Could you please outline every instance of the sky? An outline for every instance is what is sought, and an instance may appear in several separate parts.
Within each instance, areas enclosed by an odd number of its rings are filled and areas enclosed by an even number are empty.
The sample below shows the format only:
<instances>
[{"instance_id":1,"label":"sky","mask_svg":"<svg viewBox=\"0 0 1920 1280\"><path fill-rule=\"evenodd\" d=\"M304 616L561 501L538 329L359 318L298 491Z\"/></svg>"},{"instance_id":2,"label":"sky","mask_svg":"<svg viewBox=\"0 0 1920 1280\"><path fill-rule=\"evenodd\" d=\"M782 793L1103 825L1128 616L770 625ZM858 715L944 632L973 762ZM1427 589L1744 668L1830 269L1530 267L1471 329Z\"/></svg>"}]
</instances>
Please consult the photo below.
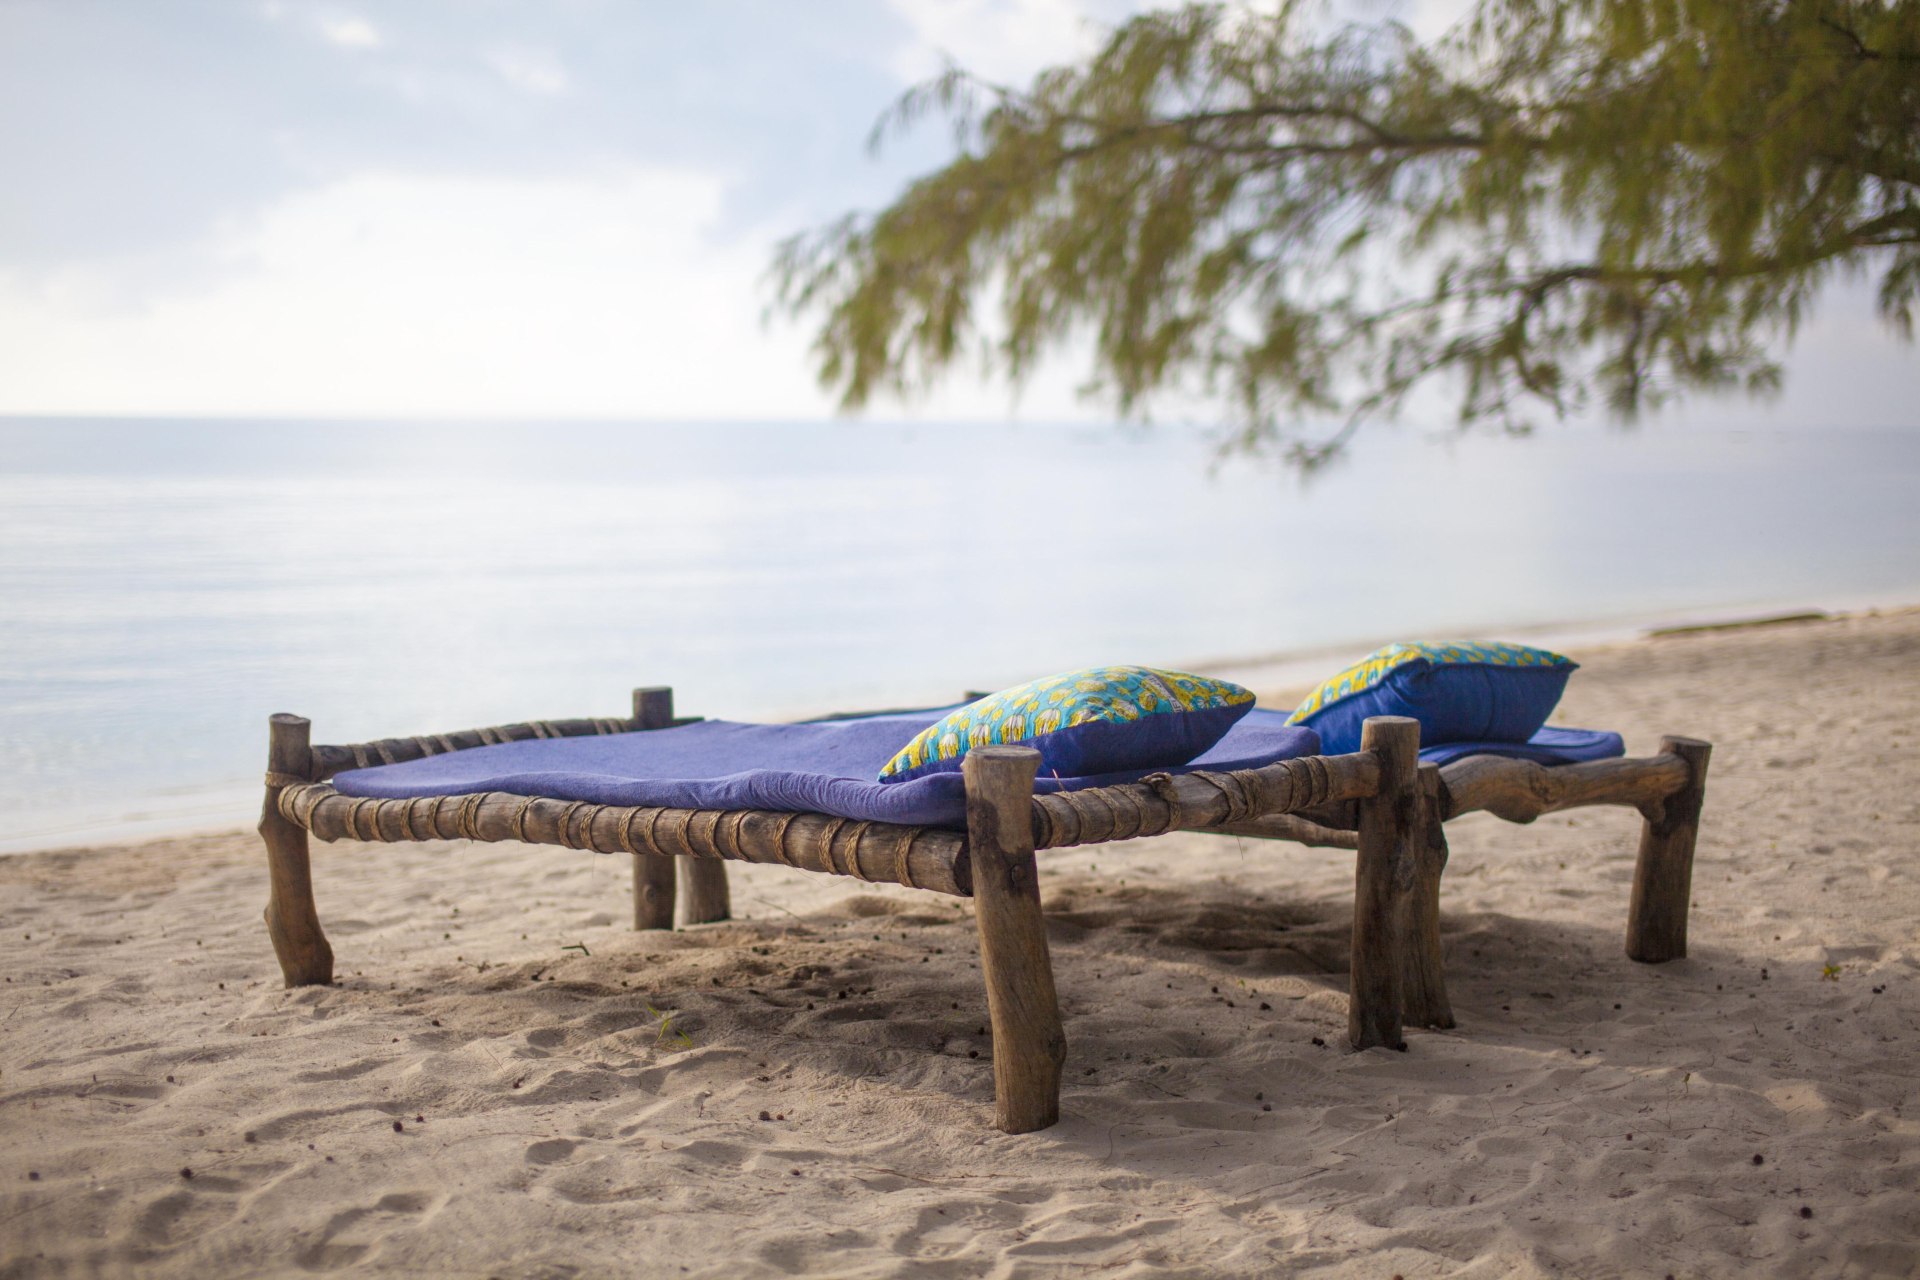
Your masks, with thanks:
<instances>
[{"instance_id":1,"label":"sky","mask_svg":"<svg viewBox=\"0 0 1920 1280\"><path fill-rule=\"evenodd\" d=\"M778 239L856 208L874 208L946 155L937 126L870 153L870 126L900 93L953 61L1007 83L1090 51L1108 26L1147 6L1127 0L212 0L0 0L0 414L347 417L453 416L804 420L832 417L833 401L813 383L804 328L768 316L767 268ZM1687 413L1718 424L1904 425L1913 421L1914 355L1873 317L1867 288L1839 288L1801 333L1780 400L1695 402ZM876 404L873 416L927 420L1104 420L1108 412L1076 395L1084 373L1068 353L1016 395L961 370L926 401ZM1460 0L1349 0L1358 16L1396 15L1427 34L1443 29Z\"/></svg>"}]
</instances>

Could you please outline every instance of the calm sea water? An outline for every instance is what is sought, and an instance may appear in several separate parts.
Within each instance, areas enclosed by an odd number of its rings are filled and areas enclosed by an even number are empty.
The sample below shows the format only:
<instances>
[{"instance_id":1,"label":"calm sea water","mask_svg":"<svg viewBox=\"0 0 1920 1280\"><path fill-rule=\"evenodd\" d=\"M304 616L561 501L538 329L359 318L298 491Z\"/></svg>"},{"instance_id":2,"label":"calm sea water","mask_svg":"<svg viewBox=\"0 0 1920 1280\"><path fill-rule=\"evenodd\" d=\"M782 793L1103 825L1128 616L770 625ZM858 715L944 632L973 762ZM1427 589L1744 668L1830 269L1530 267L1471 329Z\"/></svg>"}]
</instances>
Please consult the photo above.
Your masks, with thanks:
<instances>
[{"instance_id":1,"label":"calm sea water","mask_svg":"<svg viewBox=\"0 0 1920 1280\"><path fill-rule=\"evenodd\" d=\"M1408 431L1379 430L1344 464L1305 487L1270 466L1210 467L1207 446L1179 434L1008 427L332 424L0 420L0 851L170 826L245 822L256 795L268 712L308 714L323 742L550 716L622 713L633 684L672 683L684 712L745 717L935 701L1076 665L1131 661L1175 666L1405 636L1767 605L1920 598L1920 432L1719 433L1670 427L1433 444Z\"/></svg>"}]
</instances>

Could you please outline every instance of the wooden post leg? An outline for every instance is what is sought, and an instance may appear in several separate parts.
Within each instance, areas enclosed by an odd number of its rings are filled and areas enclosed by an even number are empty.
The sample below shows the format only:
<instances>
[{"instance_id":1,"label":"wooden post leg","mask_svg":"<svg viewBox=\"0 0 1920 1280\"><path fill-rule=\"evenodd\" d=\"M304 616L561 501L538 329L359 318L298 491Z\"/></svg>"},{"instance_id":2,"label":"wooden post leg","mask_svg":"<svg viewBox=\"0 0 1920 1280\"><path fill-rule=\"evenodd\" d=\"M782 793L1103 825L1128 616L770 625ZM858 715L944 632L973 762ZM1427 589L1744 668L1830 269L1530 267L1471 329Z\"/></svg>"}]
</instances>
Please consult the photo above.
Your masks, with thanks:
<instances>
[{"instance_id":1,"label":"wooden post leg","mask_svg":"<svg viewBox=\"0 0 1920 1280\"><path fill-rule=\"evenodd\" d=\"M1032 787L1040 756L1030 748L984 746L970 750L963 761L975 913L981 940L981 964L992 1028L997 1128L1011 1134L1047 1128L1058 1121L1060 1085L1066 1050L1040 904L1031 822Z\"/></svg>"},{"instance_id":2,"label":"wooden post leg","mask_svg":"<svg viewBox=\"0 0 1920 1280\"><path fill-rule=\"evenodd\" d=\"M632 860L634 930L673 929L675 908L675 861L671 857L649 854L634 854Z\"/></svg>"},{"instance_id":3,"label":"wooden post leg","mask_svg":"<svg viewBox=\"0 0 1920 1280\"><path fill-rule=\"evenodd\" d=\"M730 918L730 893L726 864L718 858L701 858L682 856L678 858L681 890L686 924L695 924L722 921Z\"/></svg>"},{"instance_id":4,"label":"wooden post leg","mask_svg":"<svg viewBox=\"0 0 1920 1280\"><path fill-rule=\"evenodd\" d=\"M318 920L312 891L308 832L282 815L277 807L280 793L289 780L306 780L310 769L310 721L297 716L277 713L271 717L267 783L259 831L266 847L271 893L263 916L287 987L330 984L333 979L333 953Z\"/></svg>"},{"instance_id":5,"label":"wooden post leg","mask_svg":"<svg viewBox=\"0 0 1920 1280\"><path fill-rule=\"evenodd\" d=\"M1642 963L1661 963L1687 955L1687 932L1691 887L1691 872L1711 744L1690 738L1666 737L1661 740L1660 752L1678 755L1688 764L1691 776L1687 786L1663 799L1643 806L1644 821L1630 903L1625 949L1629 958Z\"/></svg>"},{"instance_id":6,"label":"wooden post leg","mask_svg":"<svg viewBox=\"0 0 1920 1280\"><path fill-rule=\"evenodd\" d=\"M718 859L678 858L679 887L687 925L730 919L730 895L725 864ZM635 929L672 929L675 905L675 859L662 855L636 854L633 879ZM674 720L673 695L670 686L636 688L633 692L633 721L637 731L669 728Z\"/></svg>"},{"instance_id":7,"label":"wooden post leg","mask_svg":"<svg viewBox=\"0 0 1920 1280\"><path fill-rule=\"evenodd\" d=\"M635 930L673 929L675 909L675 863L672 857L653 854L634 854L632 867L634 923ZM670 687L644 687L633 690L633 722L637 731L667 728L673 720L673 695Z\"/></svg>"},{"instance_id":8,"label":"wooden post leg","mask_svg":"<svg viewBox=\"0 0 1920 1280\"><path fill-rule=\"evenodd\" d=\"M1402 1001L1404 943L1398 928L1401 898L1412 893L1413 845L1419 806L1417 777L1419 722L1406 717L1373 717L1364 722L1361 749L1375 754L1380 760L1379 792L1360 801L1349 1008L1349 1041L1357 1050L1378 1046L1404 1050Z\"/></svg>"},{"instance_id":9,"label":"wooden post leg","mask_svg":"<svg viewBox=\"0 0 1920 1280\"><path fill-rule=\"evenodd\" d=\"M1402 1004L1405 1025L1451 1029L1455 1024L1446 987L1439 927L1439 895L1442 876L1449 854L1441 812L1441 781L1439 765L1418 765L1419 813L1411 845L1414 865L1411 891L1402 897L1400 926L1404 947Z\"/></svg>"}]
</instances>

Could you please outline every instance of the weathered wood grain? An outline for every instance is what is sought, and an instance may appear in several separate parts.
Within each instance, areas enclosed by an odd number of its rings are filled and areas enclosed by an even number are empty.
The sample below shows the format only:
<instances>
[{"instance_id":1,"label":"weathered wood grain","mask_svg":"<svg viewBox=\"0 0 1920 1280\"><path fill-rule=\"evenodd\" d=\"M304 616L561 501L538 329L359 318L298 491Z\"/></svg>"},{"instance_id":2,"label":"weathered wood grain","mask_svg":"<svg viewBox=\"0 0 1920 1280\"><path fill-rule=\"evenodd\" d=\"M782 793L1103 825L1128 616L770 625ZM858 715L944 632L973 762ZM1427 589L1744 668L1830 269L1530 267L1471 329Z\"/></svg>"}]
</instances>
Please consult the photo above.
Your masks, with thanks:
<instances>
[{"instance_id":1,"label":"weathered wood grain","mask_svg":"<svg viewBox=\"0 0 1920 1280\"><path fill-rule=\"evenodd\" d=\"M684 921L688 925L723 921L730 918L731 912L729 883L725 863L717 859L684 855L679 858L680 891Z\"/></svg>"},{"instance_id":2,"label":"weathered wood grain","mask_svg":"<svg viewBox=\"0 0 1920 1280\"><path fill-rule=\"evenodd\" d=\"M1379 763L1365 751L1347 755L1290 759L1251 770L1155 775L1136 783L1040 795L1033 798L1033 831L1036 848L1057 848L1163 834L1174 829L1210 830L1368 795L1377 786Z\"/></svg>"},{"instance_id":3,"label":"weathered wood grain","mask_svg":"<svg viewBox=\"0 0 1920 1280\"><path fill-rule=\"evenodd\" d=\"M1273 814L1239 823L1229 823L1207 828L1205 833L1241 836L1288 841L1308 846L1358 850L1358 836L1356 831L1325 826L1295 814Z\"/></svg>"},{"instance_id":4,"label":"weathered wood grain","mask_svg":"<svg viewBox=\"0 0 1920 1280\"><path fill-rule=\"evenodd\" d=\"M1550 766L1523 760L1487 755L1471 756L1444 766L1441 772L1443 813L1447 821L1470 811L1484 810L1513 823L1529 823L1544 814L1570 808L1597 805L1622 805L1638 807L1664 799L1686 785L1691 774L1685 761L1672 752L1664 752L1658 756L1636 759L1614 759Z\"/></svg>"},{"instance_id":5,"label":"weathered wood grain","mask_svg":"<svg viewBox=\"0 0 1920 1280\"><path fill-rule=\"evenodd\" d=\"M1439 765L1420 764L1417 771L1418 811L1410 846L1414 864L1411 890L1400 898L1400 931L1404 965L1402 971L1402 1008L1404 1025L1450 1029L1455 1023L1446 987L1439 923L1439 892L1449 853L1440 806L1441 786Z\"/></svg>"},{"instance_id":6,"label":"weathered wood grain","mask_svg":"<svg viewBox=\"0 0 1920 1280\"><path fill-rule=\"evenodd\" d=\"M1708 742L1682 737L1663 737L1661 744L1662 755L1679 759L1688 771L1684 786L1642 806L1644 820L1630 902L1625 951L1631 959L1644 963L1661 963L1686 956L1692 866L1711 746Z\"/></svg>"},{"instance_id":7,"label":"weathered wood grain","mask_svg":"<svg viewBox=\"0 0 1920 1280\"><path fill-rule=\"evenodd\" d=\"M609 853L642 853L776 864L879 882L891 882L965 897L972 893L965 837L958 831L847 820L814 813L748 810L698 810L615 806L495 793L397 799L344 797L324 782L285 787L276 806L284 817L323 840L354 839L389 843L438 839L493 842L513 840Z\"/></svg>"},{"instance_id":8,"label":"weathered wood grain","mask_svg":"<svg viewBox=\"0 0 1920 1280\"><path fill-rule=\"evenodd\" d=\"M672 929L675 915L676 862L673 858L651 853L632 854L634 929ZM634 688L632 696L632 728L637 731L658 730L673 723L673 695L670 686Z\"/></svg>"},{"instance_id":9,"label":"weathered wood grain","mask_svg":"<svg viewBox=\"0 0 1920 1280\"><path fill-rule=\"evenodd\" d=\"M1402 1003L1404 959L1400 900L1413 892L1414 839L1419 813L1418 774L1419 722L1406 717L1372 717L1363 724L1362 750L1378 760L1378 790L1360 800L1349 1005L1349 1041L1357 1050L1377 1046L1404 1049Z\"/></svg>"},{"instance_id":10,"label":"weathered wood grain","mask_svg":"<svg viewBox=\"0 0 1920 1280\"><path fill-rule=\"evenodd\" d=\"M290 783L306 776L310 766L310 721L294 715L278 714L271 716L265 797L258 829L266 849L270 887L264 918L286 987L330 984L333 979L333 953L319 922L312 889L308 831L283 816L279 800Z\"/></svg>"},{"instance_id":11,"label":"weathered wood grain","mask_svg":"<svg viewBox=\"0 0 1920 1280\"><path fill-rule=\"evenodd\" d=\"M517 723L438 734L383 739L365 743L313 746L311 755L310 780L323 780L345 770L397 763L476 747L516 741L625 733L637 727L630 721L619 717L549 720Z\"/></svg>"},{"instance_id":12,"label":"weathered wood grain","mask_svg":"<svg viewBox=\"0 0 1920 1280\"><path fill-rule=\"evenodd\" d=\"M1030 801L1040 753L1029 748L982 746L971 750L963 759L976 917L981 940L981 967L992 1025L997 1127L1010 1134L1043 1129L1058 1121L1060 1083L1066 1051L1038 890Z\"/></svg>"}]
</instances>

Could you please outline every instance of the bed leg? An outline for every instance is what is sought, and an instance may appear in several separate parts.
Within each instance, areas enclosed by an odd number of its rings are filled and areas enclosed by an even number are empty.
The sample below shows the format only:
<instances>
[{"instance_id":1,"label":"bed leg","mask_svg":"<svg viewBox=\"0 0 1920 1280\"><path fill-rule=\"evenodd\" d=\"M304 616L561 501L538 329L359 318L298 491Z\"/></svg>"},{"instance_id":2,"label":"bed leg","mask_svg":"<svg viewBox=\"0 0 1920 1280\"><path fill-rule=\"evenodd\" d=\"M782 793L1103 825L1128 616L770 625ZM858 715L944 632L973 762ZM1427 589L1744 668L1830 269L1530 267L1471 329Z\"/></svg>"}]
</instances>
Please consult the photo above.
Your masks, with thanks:
<instances>
[{"instance_id":1,"label":"bed leg","mask_svg":"<svg viewBox=\"0 0 1920 1280\"><path fill-rule=\"evenodd\" d=\"M287 987L332 984L334 957L317 917L311 882L308 832L279 813L278 800L287 779L306 779L310 769L310 721L287 713L271 716L267 783L259 831L266 849L271 893L263 916Z\"/></svg>"},{"instance_id":2,"label":"bed leg","mask_svg":"<svg viewBox=\"0 0 1920 1280\"><path fill-rule=\"evenodd\" d=\"M1361 749L1375 754L1380 760L1379 791L1360 800L1349 1005L1349 1041L1356 1050L1379 1046L1404 1050L1402 1000L1405 942L1399 928L1402 899L1412 895L1416 820L1420 809L1417 773L1419 741L1419 722L1406 717L1372 717L1363 726Z\"/></svg>"},{"instance_id":3,"label":"bed leg","mask_svg":"<svg viewBox=\"0 0 1920 1280\"><path fill-rule=\"evenodd\" d=\"M681 894L685 905L685 921L688 925L721 921L730 919L730 894L726 864L720 859L682 856L677 859L679 866Z\"/></svg>"},{"instance_id":4,"label":"bed leg","mask_svg":"<svg viewBox=\"0 0 1920 1280\"><path fill-rule=\"evenodd\" d=\"M673 929L675 910L675 860L669 856L643 853L633 855L632 879L634 930ZM633 689L633 723L636 730L651 730L669 727L674 717L672 689L660 686Z\"/></svg>"},{"instance_id":5,"label":"bed leg","mask_svg":"<svg viewBox=\"0 0 1920 1280\"><path fill-rule=\"evenodd\" d=\"M1691 738L1664 737L1659 751L1679 756L1690 768L1690 780L1680 791L1642 807L1644 822L1633 884L1624 950L1631 959L1644 963L1661 963L1686 956L1691 873L1711 744Z\"/></svg>"},{"instance_id":6,"label":"bed leg","mask_svg":"<svg viewBox=\"0 0 1920 1280\"><path fill-rule=\"evenodd\" d=\"M1403 915L1400 925L1405 947L1403 976L1403 1017L1405 1025L1446 1029L1455 1025L1446 986L1439 926L1439 896L1442 876L1449 854L1440 807L1440 773L1438 765L1422 764L1418 766L1419 813L1411 846L1414 860L1412 891L1401 899Z\"/></svg>"},{"instance_id":7,"label":"bed leg","mask_svg":"<svg viewBox=\"0 0 1920 1280\"><path fill-rule=\"evenodd\" d=\"M673 857L643 853L633 855L632 878L633 886L634 930L673 929L675 907L675 861Z\"/></svg>"},{"instance_id":8,"label":"bed leg","mask_svg":"<svg viewBox=\"0 0 1920 1280\"><path fill-rule=\"evenodd\" d=\"M981 941L981 966L991 1021L997 1128L1011 1134L1047 1128L1058 1121L1060 1084L1066 1051L1040 903L1031 822L1032 785L1040 755L1030 748L982 746L967 753L963 763L975 914Z\"/></svg>"}]
</instances>

